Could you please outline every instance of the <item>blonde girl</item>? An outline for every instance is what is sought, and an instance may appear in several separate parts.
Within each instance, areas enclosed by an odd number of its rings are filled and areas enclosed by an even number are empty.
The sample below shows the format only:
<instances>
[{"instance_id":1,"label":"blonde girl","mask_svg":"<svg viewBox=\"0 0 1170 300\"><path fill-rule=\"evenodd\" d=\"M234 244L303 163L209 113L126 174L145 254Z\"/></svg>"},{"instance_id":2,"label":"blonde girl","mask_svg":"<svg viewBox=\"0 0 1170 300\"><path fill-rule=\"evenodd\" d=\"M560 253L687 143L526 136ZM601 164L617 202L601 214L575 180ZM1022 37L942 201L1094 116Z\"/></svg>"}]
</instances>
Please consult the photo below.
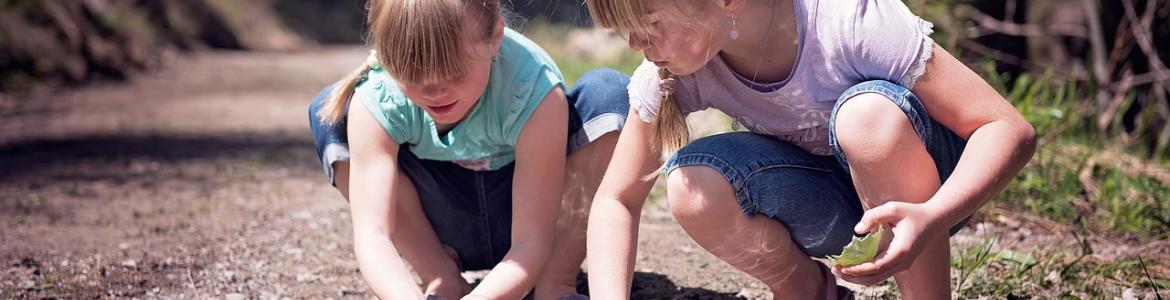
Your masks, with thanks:
<instances>
[{"instance_id":1,"label":"blonde girl","mask_svg":"<svg viewBox=\"0 0 1170 300\"><path fill-rule=\"evenodd\" d=\"M520 299L533 290L536 299L580 298L575 292L576 276L583 258L585 213L628 111L627 78L614 70L596 70L584 75L567 94L563 89L563 77L551 58L536 44L503 25L498 0L371 0L368 5L369 42L374 51L366 63L342 81L321 92L310 107L310 126L326 176L349 201L353 224L354 248L360 271L375 294L384 299L418 299L424 296L445 299ZM461 270L491 270L473 290L460 275ZM422 281L421 290L410 273L412 269Z\"/></svg>"},{"instance_id":2,"label":"blonde girl","mask_svg":"<svg viewBox=\"0 0 1170 300\"><path fill-rule=\"evenodd\" d=\"M1019 113L982 79L930 40L931 24L912 14L900 0L587 0L596 24L629 33L629 46L644 53L646 60L634 73L629 86L631 110L613 158L593 203L588 228L590 291L596 299L628 298L633 266L639 213L660 166L667 175L667 197L672 214L694 240L718 257L767 284L777 299L835 299L852 297L849 290L835 286L836 278L870 286L893 276L905 299L945 299L950 297L948 236L1010 180L1034 152L1034 130ZM880 224L893 234L874 262L832 270L810 258L837 254L853 235L876 230ZM749 131L705 137L688 143L684 115L707 108L721 109Z\"/></svg>"}]
</instances>

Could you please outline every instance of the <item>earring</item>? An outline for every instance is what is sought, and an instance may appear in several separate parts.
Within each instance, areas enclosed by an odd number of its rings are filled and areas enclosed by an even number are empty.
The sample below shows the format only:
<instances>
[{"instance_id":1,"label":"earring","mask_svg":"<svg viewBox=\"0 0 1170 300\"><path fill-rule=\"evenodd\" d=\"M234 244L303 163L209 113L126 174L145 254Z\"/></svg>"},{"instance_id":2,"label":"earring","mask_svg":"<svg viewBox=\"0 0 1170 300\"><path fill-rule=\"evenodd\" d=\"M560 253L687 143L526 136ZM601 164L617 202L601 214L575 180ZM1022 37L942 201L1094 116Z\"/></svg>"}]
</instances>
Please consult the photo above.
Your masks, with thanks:
<instances>
[{"instance_id":1,"label":"earring","mask_svg":"<svg viewBox=\"0 0 1170 300\"><path fill-rule=\"evenodd\" d=\"M732 16L731 29L729 33L729 35L732 40L736 40L738 38L739 32L738 32L736 24L737 16Z\"/></svg>"}]
</instances>

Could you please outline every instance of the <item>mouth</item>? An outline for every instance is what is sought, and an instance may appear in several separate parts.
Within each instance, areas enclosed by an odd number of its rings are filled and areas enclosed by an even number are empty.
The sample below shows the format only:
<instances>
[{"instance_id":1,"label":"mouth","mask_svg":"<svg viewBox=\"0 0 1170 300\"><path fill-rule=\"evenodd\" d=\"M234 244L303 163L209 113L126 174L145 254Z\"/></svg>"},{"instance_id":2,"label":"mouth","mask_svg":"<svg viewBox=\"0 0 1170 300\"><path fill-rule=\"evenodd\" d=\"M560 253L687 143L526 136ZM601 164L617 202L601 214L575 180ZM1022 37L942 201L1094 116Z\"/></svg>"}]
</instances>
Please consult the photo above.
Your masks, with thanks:
<instances>
[{"instance_id":1,"label":"mouth","mask_svg":"<svg viewBox=\"0 0 1170 300\"><path fill-rule=\"evenodd\" d=\"M427 105L428 110L432 111L436 114L444 114L451 111L456 105L459 102L457 101L450 102L452 103L441 105Z\"/></svg>"},{"instance_id":2,"label":"mouth","mask_svg":"<svg viewBox=\"0 0 1170 300\"><path fill-rule=\"evenodd\" d=\"M650 61L653 62L656 66L660 67L664 67L668 65L669 63L669 61L652 61L654 60Z\"/></svg>"}]
</instances>

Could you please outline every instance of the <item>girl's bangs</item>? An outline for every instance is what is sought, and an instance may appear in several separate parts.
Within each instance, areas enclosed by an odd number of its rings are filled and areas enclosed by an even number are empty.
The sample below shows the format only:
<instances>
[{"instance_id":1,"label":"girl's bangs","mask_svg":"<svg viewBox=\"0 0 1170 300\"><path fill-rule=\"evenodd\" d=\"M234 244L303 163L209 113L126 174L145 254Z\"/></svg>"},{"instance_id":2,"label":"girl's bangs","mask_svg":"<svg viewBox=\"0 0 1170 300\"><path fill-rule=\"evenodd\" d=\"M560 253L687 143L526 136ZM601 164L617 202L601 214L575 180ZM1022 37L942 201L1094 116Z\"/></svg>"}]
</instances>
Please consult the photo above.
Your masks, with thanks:
<instances>
[{"instance_id":1,"label":"girl's bangs","mask_svg":"<svg viewBox=\"0 0 1170 300\"><path fill-rule=\"evenodd\" d=\"M652 34L656 32L646 18L647 11L642 0L589 0L587 6L594 22L601 27L613 29L626 33L643 34Z\"/></svg>"},{"instance_id":2,"label":"girl's bangs","mask_svg":"<svg viewBox=\"0 0 1170 300\"><path fill-rule=\"evenodd\" d=\"M404 1L387 1L392 3L382 8L382 16L385 20L372 25L372 41L379 61L390 75L397 80L413 83L426 83L437 82L460 76L467 72L473 38L465 30L466 12L460 0L408 0Z\"/></svg>"}]
</instances>

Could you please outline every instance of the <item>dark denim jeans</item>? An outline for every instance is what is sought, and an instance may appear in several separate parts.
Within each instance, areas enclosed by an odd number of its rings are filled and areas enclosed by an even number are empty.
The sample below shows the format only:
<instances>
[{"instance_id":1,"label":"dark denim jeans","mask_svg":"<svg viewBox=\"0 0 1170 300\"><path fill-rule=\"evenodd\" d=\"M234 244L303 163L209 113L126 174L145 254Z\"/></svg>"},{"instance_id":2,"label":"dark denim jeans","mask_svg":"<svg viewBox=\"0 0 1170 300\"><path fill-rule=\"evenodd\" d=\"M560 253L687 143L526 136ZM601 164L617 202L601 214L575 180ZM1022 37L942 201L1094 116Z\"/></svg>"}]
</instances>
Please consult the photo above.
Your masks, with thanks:
<instances>
[{"instance_id":1,"label":"dark denim jeans","mask_svg":"<svg viewBox=\"0 0 1170 300\"><path fill-rule=\"evenodd\" d=\"M465 270L489 269L501 260L510 248L511 239L513 163L497 170L483 171L469 170L451 162L420 159L409 151L409 145L401 145L398 155L398 166L411 180L418 193L423 210L441 242L458 253L461 267ZM611 69L596 69L584 74L566 94L571 105L568 120L569 133L566 148L571 153L607 133L621 130L624 125L629 108L627 87L629 79L626 75ZM325 88L313 101L309 110L309 121L318 156L328 181L333 182L332 163L349 160L345 121L331 125L323 124L316 115L331 88Z\"/></svg>"}]
</instances>

